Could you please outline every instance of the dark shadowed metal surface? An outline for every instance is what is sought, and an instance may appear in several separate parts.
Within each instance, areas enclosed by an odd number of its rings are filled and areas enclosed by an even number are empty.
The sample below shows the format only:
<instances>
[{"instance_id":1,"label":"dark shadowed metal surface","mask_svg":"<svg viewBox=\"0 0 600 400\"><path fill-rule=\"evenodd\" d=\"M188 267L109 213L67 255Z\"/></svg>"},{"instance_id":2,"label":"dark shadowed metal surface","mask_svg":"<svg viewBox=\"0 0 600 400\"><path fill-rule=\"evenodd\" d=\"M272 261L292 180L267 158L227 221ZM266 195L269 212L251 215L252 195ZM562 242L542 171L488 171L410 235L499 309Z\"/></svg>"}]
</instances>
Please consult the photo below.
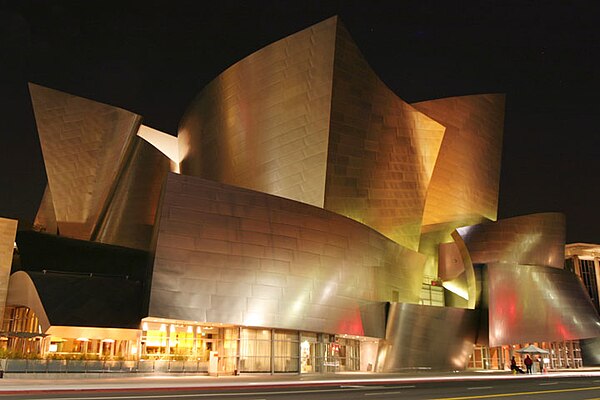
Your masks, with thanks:
<instances>
[{"instance_id":1,"label":"dark shadowed metal surface","mask_svg":"<svg viewBox=\"0 0 600 400\"><path fill-rule=\"evenodd\" d=\"M118 178L115 191L109 200L109 204L103 216L96 235L93 239L100 242L145 250L149 250L151 240L162 187L171 163L168 158L156 148L139 137L134 137L131 150Z\"/></svg>"},{"instance_id":2,"label":"dark shadowed metal surface","mask_svg":"<svg viewBox=\"0 0 600 400\"><path fill-rule=\"evenodd\" d=\"M600 337L593 338L580 340L580 345L583 362L584 366L596 366L600 365Z\"/></svg>"},{"instance_id":3,"label":"dark shadowed metal surface","mask_svg":"<svg viewBox=\"0 0 600 400\"><path fill-rule=\"evenodd\" d=\"M383 372L395 372L416 369L464 369L473 350L473 345L476 341L479 319L479 312L475 310L407 304L403 303L391 303L388 318L386 333L386 339L380 343L377 365L377 370Z\"/></svg>"}]
</instances>

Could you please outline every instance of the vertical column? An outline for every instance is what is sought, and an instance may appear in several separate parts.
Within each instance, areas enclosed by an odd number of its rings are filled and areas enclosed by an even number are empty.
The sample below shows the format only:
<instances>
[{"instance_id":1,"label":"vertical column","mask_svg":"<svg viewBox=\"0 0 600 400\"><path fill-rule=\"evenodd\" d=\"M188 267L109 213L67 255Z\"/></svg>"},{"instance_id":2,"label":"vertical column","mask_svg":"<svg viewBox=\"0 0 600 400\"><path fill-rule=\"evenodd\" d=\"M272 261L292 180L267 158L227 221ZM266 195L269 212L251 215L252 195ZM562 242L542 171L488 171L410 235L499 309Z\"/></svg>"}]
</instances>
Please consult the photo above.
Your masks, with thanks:
<instances>
[{"instance_id":1,"label":"vertical column","mask_svg":"<svg viewBox=\"0 0 600 400\"><path fill-rule=\"evenodd\" d=\"M297 347L297 355L298 353L297 361L298 375L301 375L302 373L302 332L298 330L297 338L298 336Z\"/></svg>"},{"instance_id":2,"label":"vertical column","mask_svg":"<svg viewBox=\"0 0 600 400\"><path fill-rule=\"evenodd\" d=\"M272 376L274 373L274 365L275 357L274 359L275 345L274 339L275 335L275 330L271 328L270 343L270 372Z\"/></svg>"},{"instance_id":3,"label":"vertical column","mask_svg":"<svg viewBox=\"0 0 600 400\"><path fill-rule=\"evenodd\" d=\"M582 279L581 268L580 264L580 260L578 256L573 256L574 266L574 271L576 275Z\"/></svg>"},{"instance_id":4,"label":"vertical column","mask_svg":"<svg viewBox=\"0 0 600 400\"><path fill-rule=\"evenodd\" d=\"M597 292L600 296L600 265L599 261L600 261L599 257L594 257L594 269ZM598 301L599 305L600 303L600 298ZM600 310L596 310L599 311L600 313Z\"/></svg>"},{"instance_id":5,"label":"vertical column","mask_svg":"<svg viewBox=\"0 0 600 400\"><path fill-rule=\"evenodd\" d=\"M4 218L0 218L0 318L3 321L6 304L7 293L13 256L16 233L18 221Z\"/></svg>"}]
</instances>

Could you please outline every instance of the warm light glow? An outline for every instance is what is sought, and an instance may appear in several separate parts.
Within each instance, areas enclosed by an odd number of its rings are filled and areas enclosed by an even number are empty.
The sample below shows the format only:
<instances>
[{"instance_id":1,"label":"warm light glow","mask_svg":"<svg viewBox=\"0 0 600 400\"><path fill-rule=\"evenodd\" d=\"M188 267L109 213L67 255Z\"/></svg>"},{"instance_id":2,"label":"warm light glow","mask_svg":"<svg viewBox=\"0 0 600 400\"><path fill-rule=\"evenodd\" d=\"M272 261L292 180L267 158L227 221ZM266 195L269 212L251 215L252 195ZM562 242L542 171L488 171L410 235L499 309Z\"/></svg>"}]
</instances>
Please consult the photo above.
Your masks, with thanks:
<instances>
[{"instance_id":1,"label":"warm light glow","mask_svg":"<svg viewBox=\"0 0 600 400\"><path fill-rule=\"evenodd\" d=\"M172 172L179 173L179 165L180 161L179 148L177 137L164 133L144 125L141 125L138 131L137 135L142 138L155 147L168 157L168 158L174 162L176 170Z\"/></svg>"},{"instance_id":2,"label":"warm light glow","mask_svg":"<svg viewBox=\"0 0 600 400\"><path fill-rule=\"evenodd\" d=\"M456 282L452 281L444 281L442 285L444 288L457 295L466 300L468 300L469 299L467 290L464 288L458 285Z\"/></svg>"},{"instance_id":3,"label":"warm light glow","mask_svg":"<svg viewBox=\"0 0 600 400\"><path fill-rule=\"evenodd\" d=\"M88 338L80 337L82 338L78 338L75 340L83 342L88 342L89 340Z\"/></svg>"}]
</instances>

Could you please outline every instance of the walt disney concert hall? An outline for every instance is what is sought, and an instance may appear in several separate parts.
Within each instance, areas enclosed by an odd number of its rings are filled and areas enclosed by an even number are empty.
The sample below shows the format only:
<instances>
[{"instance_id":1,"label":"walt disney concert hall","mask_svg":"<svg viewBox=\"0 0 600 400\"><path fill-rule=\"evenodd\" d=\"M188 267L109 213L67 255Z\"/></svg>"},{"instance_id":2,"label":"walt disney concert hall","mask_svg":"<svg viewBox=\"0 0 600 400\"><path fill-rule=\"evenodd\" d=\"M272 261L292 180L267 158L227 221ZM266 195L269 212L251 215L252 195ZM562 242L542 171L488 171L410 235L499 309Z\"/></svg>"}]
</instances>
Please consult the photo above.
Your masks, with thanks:
<instances>
[{"instance_id":1,"label":"walt disney concert hall","mask_svg":"<svg viewBox=\"0 0 600 400\"><path fill-rule=\"evenodd\" d=\"M505 96L497 94L469 95L408 104L393 93L369 66L339 18L334 17L274 43L235 63L209 83L187 108L175 137L144 125L140 114L35 84L29 86L48 181L32 230L16 230L16 220L0 219L0 310L4 316L0 346L18 371L18 359L52 360L73 366L116 361L138 371L188 371L214 374L355 371L391 372L418 369L508 368L511 357L530 344L540 347L547 367L577 367L586 363L585 342L600 336L600 318L578 277L564 267L565 219L562 214L544 213L497 220L497 213Z\"/></svg>"}]
</instances>

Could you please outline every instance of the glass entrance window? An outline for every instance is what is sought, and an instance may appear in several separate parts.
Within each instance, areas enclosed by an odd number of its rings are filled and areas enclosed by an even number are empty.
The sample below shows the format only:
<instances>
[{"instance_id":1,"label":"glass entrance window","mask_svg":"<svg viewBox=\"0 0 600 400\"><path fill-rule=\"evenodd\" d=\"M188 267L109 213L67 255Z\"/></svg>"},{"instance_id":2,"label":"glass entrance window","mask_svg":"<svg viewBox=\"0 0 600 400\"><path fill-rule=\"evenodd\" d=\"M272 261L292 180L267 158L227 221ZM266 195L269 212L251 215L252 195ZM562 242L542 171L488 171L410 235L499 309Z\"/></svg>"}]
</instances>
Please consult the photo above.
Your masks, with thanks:
<instances>
[{"instance_id":1,"label":"glass entrance window","mask_svg":"<svg viewBox=\"0 0 600 400\"><path fill-rule=\"evenodd\" d=\"M360 341L352 339L340 338L336 340L337 347L337 351L339 363L339 371L356 371L360 370Z\"/></svg>"},{"instance_id":2,"label":"glass entrance window","mask_svg":"<svg viewBox=\"0 0 600 400\"><path fill-rule=\"evenodd\" d=\"M260 329L242 328L240 334L240 355L239 370L242 372L271 372L271 330L267 329Z\"/></svg>"},{"instance_id":3,"label":"glass entrance window","mask_svg":"<svg viewBox=\"0 0 600 400\"><path fill-rule=\"evenodd\" d=\"M300 341L301 373L306 373L319 372L320 368L317 363L318 357L317 358L318 350L318 339L316 333L303 332L302 331Z\"/></svg>"},{"instance_id":4,"label":"glass entrance window","mask_svg":"<svg viewBox=\"0 0 600 400\"><path fill-rule=\"evenodd\" d=\"M298 331L285 331L275 330L273 333L273 360L274 372L298 372L298 364L299 350L298 335Z\"/></svg>"},{"instance_id":5,"label":"glass entrance window","mask_svg":"<svg viewBox=\"0 0 600 400\"><path fill-rule=\"evenodd\" d=\"M144 321L142 325L141 350L141 355L142 359L170 360L190 360L204 362L208 362L210 351L217 349L221 334L222 329L216 327L188 324L161 322Z\"/></svg>"}]
</instances>

